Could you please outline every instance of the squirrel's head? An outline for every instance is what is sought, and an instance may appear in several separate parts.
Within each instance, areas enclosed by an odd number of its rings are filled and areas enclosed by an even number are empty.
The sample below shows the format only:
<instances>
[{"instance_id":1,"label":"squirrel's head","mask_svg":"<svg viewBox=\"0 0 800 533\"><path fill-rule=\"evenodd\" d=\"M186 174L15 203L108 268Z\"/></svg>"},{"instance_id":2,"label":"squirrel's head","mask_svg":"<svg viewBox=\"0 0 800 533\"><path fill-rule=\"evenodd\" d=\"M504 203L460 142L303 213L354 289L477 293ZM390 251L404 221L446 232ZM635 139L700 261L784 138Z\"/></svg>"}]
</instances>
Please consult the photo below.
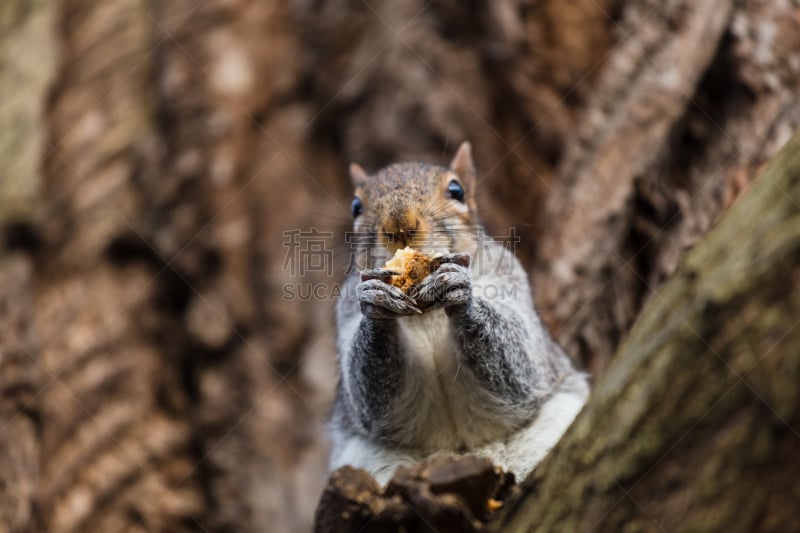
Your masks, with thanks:
<instances>
[{"instance_id":1,"label":"squirrel's head","mask_svg":"<svg viewBox=\"0 0 800 533\"><path fill-rule=\"evenodd\" d=\"M476 177L469 142L463 142L448 167L419 163L395 163L369 176L357 163L350 166L350 173L355 191L355 195L351 206L357 243L362 250L369 249L371 267L377 266L393 255L396 250L408 246L424 252L452 253L456 252L473 253L477 228L475 193Z\"/></svg>"}]
</instances>

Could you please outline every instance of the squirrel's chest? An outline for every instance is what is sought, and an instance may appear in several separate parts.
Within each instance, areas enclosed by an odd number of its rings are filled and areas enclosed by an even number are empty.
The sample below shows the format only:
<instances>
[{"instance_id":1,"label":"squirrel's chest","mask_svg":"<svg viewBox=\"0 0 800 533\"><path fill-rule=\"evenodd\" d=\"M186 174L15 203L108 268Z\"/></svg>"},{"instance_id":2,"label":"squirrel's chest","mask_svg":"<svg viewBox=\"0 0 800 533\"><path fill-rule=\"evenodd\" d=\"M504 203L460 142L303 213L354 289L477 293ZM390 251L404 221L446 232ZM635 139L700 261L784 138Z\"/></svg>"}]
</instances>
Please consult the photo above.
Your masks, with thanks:
<instances>
[{"instance_id":1,"label":"squirrel's chest","mask_svg":"<svg viewBox=\"0 0 800 533\"><path fill-rule=\"evenodd\" d=\"M450 325L449 320L443 309L430 311L420 316L403 317L399 320L398 337L401 349L406 358L406 362L413 367L419 366L421 371L424 368L441 370L452 363L456 354L456 341Z\"/></svg>"},{"instance_id":2,"label":"squirrel's chest","mask_svg":"<svg viewBox=\"0 0 800 533\"><path fill-rule=\"evenodd\" d=\"M480 388L471 373L464 367L453 328L444 310L440 309L417 316L400 319L398 340L406 362L405 387L398 406L398 426L403 428L407 443L422 449L441 450L457 450L471 447L485 441L496 428L483 415L476 393Z\"/></svg>"}]
</instances>

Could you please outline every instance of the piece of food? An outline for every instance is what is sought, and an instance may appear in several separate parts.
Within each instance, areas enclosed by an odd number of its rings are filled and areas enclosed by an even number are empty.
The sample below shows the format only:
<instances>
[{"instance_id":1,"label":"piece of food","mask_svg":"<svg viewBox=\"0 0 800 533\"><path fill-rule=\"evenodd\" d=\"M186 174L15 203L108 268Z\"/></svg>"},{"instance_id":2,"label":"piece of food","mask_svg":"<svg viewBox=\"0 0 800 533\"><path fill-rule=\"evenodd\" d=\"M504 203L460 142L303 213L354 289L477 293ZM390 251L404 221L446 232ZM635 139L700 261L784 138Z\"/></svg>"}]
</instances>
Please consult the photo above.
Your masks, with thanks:
<instances>
[{"instance_id":1,"label":"piece of food","mask_svg":"<svg viewBox=\"0 0 800 533\"><path fill-rule=\"evenodd\" d=\"M432 262L439 254L431 256L419 251L407 247L397 250L394 256L384 265L384 269L393 271L399 273L391 278L390 282L393 286L397 287L406 292L412 287L422 281L431 272Z\"/></svg>"}]
</instances>

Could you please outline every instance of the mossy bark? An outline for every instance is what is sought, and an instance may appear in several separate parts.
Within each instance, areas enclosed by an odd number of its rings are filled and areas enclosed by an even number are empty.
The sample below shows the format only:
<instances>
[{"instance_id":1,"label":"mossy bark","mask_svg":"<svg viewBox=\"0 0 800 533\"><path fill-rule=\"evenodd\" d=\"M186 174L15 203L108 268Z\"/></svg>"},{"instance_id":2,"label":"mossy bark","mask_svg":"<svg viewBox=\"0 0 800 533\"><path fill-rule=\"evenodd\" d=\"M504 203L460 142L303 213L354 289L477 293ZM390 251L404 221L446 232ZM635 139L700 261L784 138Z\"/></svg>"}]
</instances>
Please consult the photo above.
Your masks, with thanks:
<instances>
[{"instance_id":1,"label":"mossy bark","mask_svg":"<svg viewBox=\"0 0 800 533\"><path fill-rule=\"evenodd\" d=\"M522 496L509 506L498 525L497 531L661 530L674 531L789 531L798 528L800 492L800 341L800 138L798 134L778 155L760 179L711 232L685 258L675 275L651 298L604 376L597 383L590 401L552 455L524 484Z\"/></svg>"}]
</instances>

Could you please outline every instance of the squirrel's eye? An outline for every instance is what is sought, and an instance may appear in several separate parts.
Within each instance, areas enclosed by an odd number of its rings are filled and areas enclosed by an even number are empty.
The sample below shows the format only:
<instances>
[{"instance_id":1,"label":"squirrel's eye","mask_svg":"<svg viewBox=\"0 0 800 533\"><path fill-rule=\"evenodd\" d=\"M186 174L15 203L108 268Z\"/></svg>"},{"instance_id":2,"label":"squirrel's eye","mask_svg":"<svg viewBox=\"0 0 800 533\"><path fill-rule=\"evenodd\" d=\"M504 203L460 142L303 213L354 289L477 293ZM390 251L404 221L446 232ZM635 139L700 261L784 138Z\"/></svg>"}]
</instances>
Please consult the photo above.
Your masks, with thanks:
<instances>
[{"instance_id":1,"label":"squirrel's eye","mask_svg":"<svg viewBox=\"0 0 800 533\"><path fill-rule=\"evenodd\" d=\"M447 189L449 197L456 200L460 202L464 202L464 190L460 183L453 179L449 184Z\"/></svg>"},{"instance_id":2,"label":"squirrel's eye","mask_svg":"<svg viewBox=\"0 0 800 533\"><path fill-rule=\"evenodd\" d=\"M353 217L355 218L362 214L363 208L361 200L357 197L352 200L351 206L351 212Z\"/></svg>"}]
</instances>

